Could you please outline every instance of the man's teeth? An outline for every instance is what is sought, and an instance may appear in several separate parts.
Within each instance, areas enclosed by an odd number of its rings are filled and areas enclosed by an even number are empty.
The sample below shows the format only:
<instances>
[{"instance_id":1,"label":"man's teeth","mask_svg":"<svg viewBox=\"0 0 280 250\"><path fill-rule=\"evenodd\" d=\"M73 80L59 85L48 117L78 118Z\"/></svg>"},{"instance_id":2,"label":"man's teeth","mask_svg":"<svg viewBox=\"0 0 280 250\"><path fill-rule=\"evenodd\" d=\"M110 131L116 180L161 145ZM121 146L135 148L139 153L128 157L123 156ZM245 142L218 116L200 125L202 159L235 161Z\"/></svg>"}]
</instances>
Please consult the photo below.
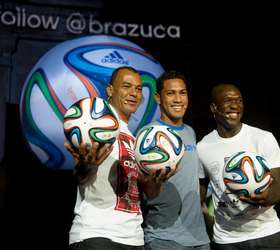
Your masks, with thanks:
<instances>
[{"instance_id":1,"label":"man's teeth","mask_svg":"<svg viewBox=\"0 0 280 250\"><path fill-rule=\"evenodd\" d=\"M181 110L182 108L182 106L172 106L173 109L177 110Z\"/></svg>"},{"instance_id":2,"label":"man's teeth","mask_svg":"<svg viewBox=\"0 0 280 250\"><path fill-rule=\"evenodd\" d=\"M238 113L228 113L226 116L226 117L231 118L237 118L238 117Z\"/></svg>"}]
</instances>

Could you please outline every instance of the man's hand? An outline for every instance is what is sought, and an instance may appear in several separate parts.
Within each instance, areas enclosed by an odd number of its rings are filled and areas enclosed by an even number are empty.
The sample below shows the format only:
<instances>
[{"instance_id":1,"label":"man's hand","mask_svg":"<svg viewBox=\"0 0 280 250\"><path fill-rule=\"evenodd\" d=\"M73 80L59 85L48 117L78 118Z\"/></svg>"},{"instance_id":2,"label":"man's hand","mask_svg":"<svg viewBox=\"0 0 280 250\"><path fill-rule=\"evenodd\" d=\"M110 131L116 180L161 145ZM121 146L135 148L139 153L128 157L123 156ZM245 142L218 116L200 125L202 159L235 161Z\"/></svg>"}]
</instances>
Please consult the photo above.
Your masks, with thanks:
<instances>
[{"instance_id":1,"label":"man's hand","mask_svg":"<svg viewBox=\"0 0 280 250\"><path fill-rule=\"evenodd\" d=\"M250 196L246 196L242 195L238 198L242 201L254 205L268 206L272 205L269 199L270 194L271 190L271 183L270 186L265 190L259 194L253 194Z\"/></svg>"},{"instance_id":2,"label":"man's hand","mask_svg":"<svg viewBox=\"0 0 280 250\"><path fill-rule=\"evenodd\" d=\"M268 188L261 193L259 194L254 194L249 197L242 196L241 195L240 200L247 202L254 205L258 205L267 206L276 205L280 200L280 191L279 193L280 187L280 167L276 167L278 168L272 168L271 171L272 177L271 182Z\"/></svg>"},{"instance_id":3,"label":"man's hand","mask_svg":"<svg viewBox=\"0 0 280 250\"><path fill-rule=\"evenodd\" d=\"M71 153L74 159L75 163L75 173L77 176L80 184L84 184L89 182L88 181L92 179L91 177L96 176L97 171L98 167L108 156L111 152L113 148L112 144L107 144L101 145L97 142L95 142L90 146L86 144L81 144L79 148L76 149L66 142L65 145L64 143L66 149Z\"/></svg>"},{"instance_id":4,"label":"man's hand","mask_svg":"<svg viewBox=\"0 0 280 250\"><path fill-rule=\"evenodd\" d=\"M143 173L141 169L139 167L138 176L138 180L144 192L147 196L149 198L154 198L160 194L162 184L166 181L178 171L177 169L174 169L170 171L166 171L166 168L163 168L150 174Z\"/></svg>"}]
</instances>

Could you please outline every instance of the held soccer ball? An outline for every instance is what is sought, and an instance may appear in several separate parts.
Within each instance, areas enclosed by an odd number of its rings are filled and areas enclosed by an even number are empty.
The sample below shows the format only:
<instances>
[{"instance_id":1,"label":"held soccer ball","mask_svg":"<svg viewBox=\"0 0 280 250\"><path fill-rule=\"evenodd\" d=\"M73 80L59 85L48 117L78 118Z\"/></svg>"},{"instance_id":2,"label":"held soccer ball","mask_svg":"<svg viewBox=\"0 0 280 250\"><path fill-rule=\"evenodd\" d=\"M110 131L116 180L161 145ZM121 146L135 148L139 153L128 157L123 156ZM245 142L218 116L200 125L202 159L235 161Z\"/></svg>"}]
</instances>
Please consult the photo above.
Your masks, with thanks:
<instances>
[{"instance_id":1,"label":"held soccer ball","mask_svg":"<svg viewBox=\"0 0 280 250\"><path fill-rule=\"evenodd\" d=\"M155 125L146 128L139 133L136 138L135 151L136 159L140 167L145 173L150 174L154 173L163 168L168 172L176 168L184 153L184 146L182 141L178 134L171 128L167 126L161 125Z\"/></svg>"},{"instance_id":2,"label":"held soccer ball","mask_svg":"<svg viewBox=\"0 0 280 250\"><path fill-rule=\"evenodd\" d=\"M64 116L64 121L63 126L65 135L68 140L74 147L78 148L81 143L84 143L90 145L94 142L107 143L114 143L115 140L119 133L119 119L117 114L113 107L105 100L101 98L95 97L93 98L84 98L77 102L72 105L67 111Z\"/></svg>"},{"instance_id":3,"label":"held soccer ball","mask_svg":"<svg viewBox=\"0 0 280 250\"><path fill-rule=\"evenodd\" d=\"M241 194L247 196L254 194L258 194L265 190L269 186L271 179L271 173L267 161L263 157L252 152L247 152L243 151L235 154L226 161L223 176L224 182L227 188L233 192L239 195Z\"/></svg>"}]
</instances>

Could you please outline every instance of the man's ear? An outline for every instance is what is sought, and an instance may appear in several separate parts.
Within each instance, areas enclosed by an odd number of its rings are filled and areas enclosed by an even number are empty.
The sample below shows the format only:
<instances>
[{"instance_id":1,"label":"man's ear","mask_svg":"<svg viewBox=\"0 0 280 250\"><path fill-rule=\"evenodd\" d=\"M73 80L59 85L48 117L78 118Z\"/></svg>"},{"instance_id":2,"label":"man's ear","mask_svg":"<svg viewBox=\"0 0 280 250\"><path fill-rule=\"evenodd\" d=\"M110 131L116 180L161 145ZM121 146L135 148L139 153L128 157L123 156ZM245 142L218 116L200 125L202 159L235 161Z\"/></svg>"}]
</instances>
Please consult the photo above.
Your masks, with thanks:
<instances>
[{"instance_id":1,"label":"man's ear","mask_svg":"<svg viewBox=\"0 0 280 250\"><path fill-rule=\"evenodd\" d=\"M158 104L160 105L161 104L160 97L159 93L156 93L155 95L155 99Z\"/></svg>"},{"instance_id":2,"label":"man's ear","mask_svg":"<svg viewBox=\"0 0 280 250\"><path fill-rule=\"evenodd\" d=\"M211 103L210 105L210 109L212 113L215 113L217 111L217 107L215 103Z\"/></svg>"},{"instance_id":3,"label":"man's ear","mask_svg":"<svg viewBox=\"0 0 280 250\"><path fill-rule=\"evenodd\" d=\"M113 87L111 84L107 86L106 91L109 98L111 98L113 94Z\"/></svg>"}]
</instances>

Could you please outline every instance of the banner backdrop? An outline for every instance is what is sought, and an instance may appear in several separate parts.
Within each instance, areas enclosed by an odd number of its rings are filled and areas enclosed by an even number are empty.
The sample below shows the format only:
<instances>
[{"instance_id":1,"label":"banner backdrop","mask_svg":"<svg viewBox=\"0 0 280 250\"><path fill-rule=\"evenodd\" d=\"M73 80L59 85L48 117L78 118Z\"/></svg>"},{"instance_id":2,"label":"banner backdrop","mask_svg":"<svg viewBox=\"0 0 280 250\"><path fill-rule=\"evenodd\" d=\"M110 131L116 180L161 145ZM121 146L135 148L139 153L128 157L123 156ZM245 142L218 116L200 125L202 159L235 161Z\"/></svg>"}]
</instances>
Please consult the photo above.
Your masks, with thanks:
<instances>
[{"instance_id":1,"label":"banner backdrop","mask_svg":"<svg viewBox=\"0 0 280 250\"><path fill-rule=\"evenodd\" d=\"M5 131L5 121L6 109L6 105L4 96L0 93L0 126L0 162L1 162L4 156L4 149Z\"/></svg>"},{"instance_id":2,"label":"banner backdrop","mask_svg":"<svg viewBox=\"0 0 280 250\"><path fill-rule=\"evenodd\" d=\"M142 126L158 117L159 110L153 98L155 91L155 81L164 70L158 60L164 53L167 59L174 49L179 49L178 43L182 43L182 30L180 25L173 19L166 21L155 22L154 14L143 5L138 6L136 10L128 13L118 4L109 4L102 0L94 1L82 0L78 2L73 0L49 1L39 0L35 1L2 1L0 5L0 35L1 41L0 50L6 52L1 54L0 61L0 77L4 103L20 105L21 127L26 144L37 157L43 165L53 169L73 169L73 160L62 144L65 140L61 124L62 117L66 109L76 101L84 97L97 95L106 99L105 88L114 69L121 66L133 66L141 73L143 84L143 99L137 112L133 114L129 122L129 127L134 134ZM141 11L146 10L144 19ZM0 146L4 149L4 139L2 142ZM5 123L5 116L1 122ZM115 5L121 8L116 9ZM3 133L5 134L3 123Z\"/></svg>"},{"instance_id":3,"label":"banner backdrop","mask_svg":"<svg viewBox=\"0 0 280 250\"><path fill-rule=\"evenodd\" d=\"M141 75L143 87L143 95L141 103L137 111L133 113L129 121L129 128L134 134L143 126L159 117L159 109L154 97L156 90L156 80L164 70L160 64L150 55L143 49L134 43L124 39L116 37L103 35L96 35L70 40L59 44L47 52L35 65L26 79L22 92L20 106L21 122L24 134L28 142L34 153L38 156L42 163L51 168L58 169L72 169L74 165L73 157L64 147L65 138L63 130L63 117L67 109L74 103L83 98L95 96L101 97L107 100L106 88L109 82L113 71L117 68L123 66L130 66L136 69Z\"/></svg>"}]
</instances>

